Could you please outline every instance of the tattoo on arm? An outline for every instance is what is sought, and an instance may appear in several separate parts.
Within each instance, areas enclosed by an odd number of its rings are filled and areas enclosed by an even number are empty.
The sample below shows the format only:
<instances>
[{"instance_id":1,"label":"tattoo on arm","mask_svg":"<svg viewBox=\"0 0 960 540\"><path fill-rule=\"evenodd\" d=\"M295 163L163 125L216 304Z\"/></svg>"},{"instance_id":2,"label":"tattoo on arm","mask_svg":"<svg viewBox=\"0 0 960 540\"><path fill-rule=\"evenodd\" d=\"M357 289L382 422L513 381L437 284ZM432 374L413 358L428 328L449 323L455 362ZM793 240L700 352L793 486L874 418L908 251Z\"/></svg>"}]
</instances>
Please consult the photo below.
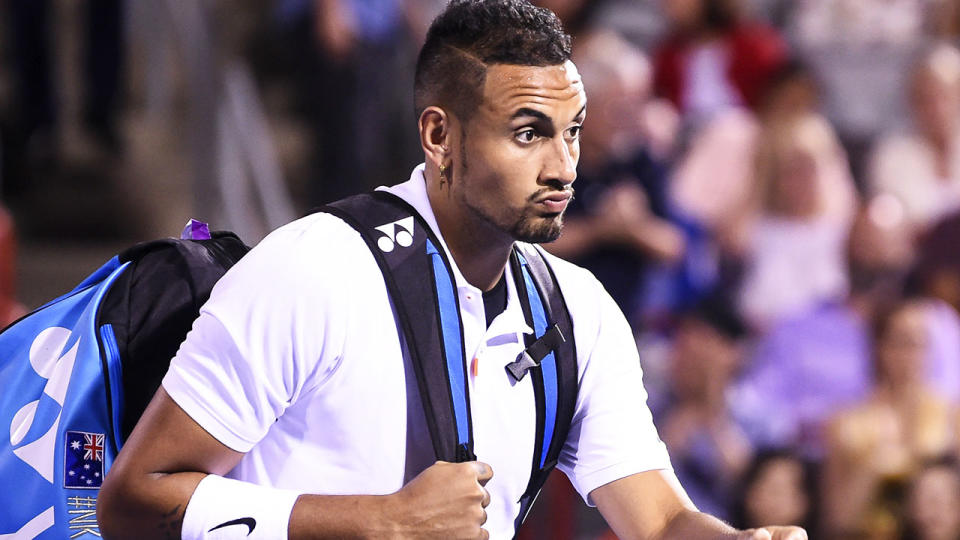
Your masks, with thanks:
<instances>
[{"instance_id":1,"label":"tattoo on arm","mask_svg":"<svg viewBox=\"0 0 960 540\"><path fill-rule=\"evenodd\" d=\"M163 515L160 523L158 527L165 538L172 540L180 539L182 530L183 515L180 511L181 505L178 505Z\"/></svg>"}]
</instances>

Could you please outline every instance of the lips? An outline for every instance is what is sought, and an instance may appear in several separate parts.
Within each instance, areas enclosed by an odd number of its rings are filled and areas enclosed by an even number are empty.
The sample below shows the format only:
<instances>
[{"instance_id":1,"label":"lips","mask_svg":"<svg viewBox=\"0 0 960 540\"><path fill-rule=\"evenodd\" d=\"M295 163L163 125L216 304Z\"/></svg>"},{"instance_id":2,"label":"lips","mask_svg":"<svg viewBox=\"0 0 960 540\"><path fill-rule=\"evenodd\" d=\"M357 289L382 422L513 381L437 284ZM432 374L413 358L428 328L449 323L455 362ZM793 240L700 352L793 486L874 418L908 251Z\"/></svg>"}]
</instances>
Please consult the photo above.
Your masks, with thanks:
<instances>
[{"instance_id":1,"label":"lips","mask_svg":"<svg viewBox=\"0 0 960 540\"><path fill-rule=\"evenodd\" d=\"M537 203L542 206L550 213L559 213L564 211L572 197L572 191L558 191L556 192L552 192L538 200Z\"/></svg>"}]
</instances>

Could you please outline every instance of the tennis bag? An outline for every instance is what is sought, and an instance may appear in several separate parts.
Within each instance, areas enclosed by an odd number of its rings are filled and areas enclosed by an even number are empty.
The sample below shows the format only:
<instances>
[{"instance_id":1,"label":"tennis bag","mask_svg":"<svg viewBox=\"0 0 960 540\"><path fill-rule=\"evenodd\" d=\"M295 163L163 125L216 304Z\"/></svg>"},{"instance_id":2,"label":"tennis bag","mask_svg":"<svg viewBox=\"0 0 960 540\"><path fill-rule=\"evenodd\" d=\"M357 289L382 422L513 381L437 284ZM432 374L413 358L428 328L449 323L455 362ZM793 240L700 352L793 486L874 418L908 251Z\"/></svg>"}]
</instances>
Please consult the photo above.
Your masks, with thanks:
<instances>
[{"instance_id":1,"label":"tennis bag","mask_svg":"<svg viewBox=\"0 0 960 540\"><path fill-rule=\"evenodd\" d=\"M69 293L36 310L0 333L0 426L10 426L9 443L0 433L0 476L11 488L0 493L0 539L100 536L95 514L98 490L120 448L160 384L171 360L217 280L249 249L236 236L224 232L208 240L164 240L138 245L112 259ZM422 217L404 201L383 191L344 199L321 209L343 219L361 233L381 268L413 362L436 458L453 463L474 460L462 323L451 266L440 243ZM558 459L572 420L577 394L577 368L571 319L552 273L538 247L517 244L509 260L527 323L536 332L527 335L526 350L507 368L510 376L533 385L536 407L535 448L528 485L514 526L518 529Z\"/></svg>"},{"instance_id":2,"label":"tennis bag","mask_svg":"<svg viewBox=\"0 0 960 540\"><path fill-rule=\"evenodd\" d=\"M160 384L170 362L216 282L249 249L233 233L215 233L211 239L168 239L138 244L111 259L71 291L32 312L0 332L0 485L0 539L100 537L96 516L96 498L104 477L123 443ZM202 229L195 227L193 238L203 238Z\"/></svg>"}]
</instances>

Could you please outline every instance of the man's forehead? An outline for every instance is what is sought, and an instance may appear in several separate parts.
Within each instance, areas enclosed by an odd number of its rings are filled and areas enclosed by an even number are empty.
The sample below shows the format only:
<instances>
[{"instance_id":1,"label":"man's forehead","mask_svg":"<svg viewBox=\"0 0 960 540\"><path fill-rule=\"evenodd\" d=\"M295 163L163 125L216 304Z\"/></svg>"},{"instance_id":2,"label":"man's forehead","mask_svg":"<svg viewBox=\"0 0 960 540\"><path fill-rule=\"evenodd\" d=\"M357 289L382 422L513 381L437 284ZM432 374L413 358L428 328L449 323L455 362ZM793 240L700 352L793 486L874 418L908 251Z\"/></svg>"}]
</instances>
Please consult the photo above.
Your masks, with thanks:
<instances>
[{"instance_id":1,"label":"man's forehead","mask_svg":"<svg viewBox=\"0 0 960 540\"><path fill-rule=\"evenodd\" d=\"M486 74L484 90L484 105L492 110L501 111L532 105L555 106L569 105L579 109L584 105L586 100L581 79L576 67L570 60L563 64L551 66L526 66L506 64L496 64L489 67Z\"/></svg>"}]
</instances>

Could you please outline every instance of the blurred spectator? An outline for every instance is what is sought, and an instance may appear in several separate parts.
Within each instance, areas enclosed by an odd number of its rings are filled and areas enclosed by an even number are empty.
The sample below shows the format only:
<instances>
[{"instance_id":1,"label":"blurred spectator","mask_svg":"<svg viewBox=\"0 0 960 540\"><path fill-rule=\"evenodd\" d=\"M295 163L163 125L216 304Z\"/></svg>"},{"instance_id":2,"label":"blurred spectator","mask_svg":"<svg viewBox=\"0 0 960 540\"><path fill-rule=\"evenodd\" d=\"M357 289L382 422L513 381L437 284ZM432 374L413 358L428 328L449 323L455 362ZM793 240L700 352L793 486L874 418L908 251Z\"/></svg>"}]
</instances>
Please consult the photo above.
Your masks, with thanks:
<instances>
[{"instance_id":1,"label":"blurred spectator","mask_svg":"<svg viewBox=\"0 0 960 540\"><path fill-rule=\"evenodd\" d=\"M913 478L908 489L905 510L906 530L901 540L960 540L960 467L954 457L947 457L929 462Z\"/></svg>"},{"instance_id":2,"label":"blurred spectator","mask_svg":"<svg viewBox=\"0 0 960 540\"><path fill-rule=\"evenodd\" d=\"M2 8L11 38L15 99L10 111L12 127L5 139L4 192L13 192L28 187L30 167L49 166L58 156L58 128L62 120L60 84L55 75L55 60L56 40L62 34L53 26L56 4L47 0L12 0ZM121 94L121 70L123 63L123 2L119 0L86 0L84 25L82 125L95 143L110 153L118 152L121 143L117 123Z\"/></svg>"},{"instance_id":3,"label":"blurred spectator","mask_svg":"<svg viewBox=\"0 0 960 540\"><path fill-rule=\"evenodd\" d=\"M779 29L784 28L789 17L791 15L790 10L793 0L746 0L746 3L753 14L762 20L769 23Z\"/></svg>"},{"instance_id":4,"label":"blurred spectator","mask_svg":"<svg viewBox=\"0 0 960 540\"><path fill-rule=\"evenodd\" d=\"M759 527L764 523L790 523L802 526L812 534L817 530L816 518L817 512L815 495L816 491L815 473L812 465L789 450L765 450L758 453L744 474L738 493L739 499L734 510L733 525L739 528L750 528Z\"/></svg>"},{"instance_id":5,"label":"blurred spectator","mask_svg":"<svg viewBox=\"0 0 960 540\"><path fill-rule=\"evenodd\" d=\"M960 39L960 1L956 0L932 0L927 12L927 25L930 35L937 39L948 41L955 43Z\"/></svg>"},{"instance_id":6,"label":"blurred spectator","mask_svg":"<svg viewBox=\"0 0 960 540\"><path fill-rule=\"evenodd\" d=\"M650 100L650 67L645 55L614 33L603 32L586 37L577 42L573 56L590 96L589 127L583 132L575 198L566 215L563 236L546 247L552 252L581 264L594 272L629 318L635 317L640 299L645 269L653 261L677 261L683 255L684 241L682 233L670 220L671 215L665 197L668 167L665 157L670 153L677 123L675 114L668 105Z\"/></svg>"},{"instance_id":7,"label":"blurred spectator","mask_svg":"<svg viewBox=\"0 0 960 540\"><path fill-rule=\"evenodd\" d=\"M823 489L824 511L828 530L836 534L865 534L869 537L891 537L897 529L895 498L890 496L923 462L956 449L957 414L955 408L924 381L925 366L932 332L929 302L917 299L906 299L877 316L873 332L875 352L875 388L861 404L838 414L830 423Z\"/></svg>"},{"instance_id":8,"label":"blurred spectator","mask_svg":"<svg viewBox=\"0 0 960 540\"><path fill-rule=\"evenodd\" d=\"M863 209L855 221L846 244L847 264L851 287L847 298L830 299L794 317L789 317L775 324L757 340L743 375L736 385L734 402L738 416L749 426L749 433L756 446L797 447L803 457L816 460L824 458L824 424L837 409L849 406L867 396L872 380L869 323L878 307L897 297L912 259L911 238L902 222L890 221L879 202ZM939 361L960 363L960 351ZM960 386L960 380L946 381Z\"/></svg>"},{"instance_id":9,"label":"blurred spectator","mask_svg":"<svg viewBox=\"0 0 960 540\"><path fill-rule=\"evenodd\" d=\"M16 272L16 241L13 221L5 209L0 205L0 330L27 313L25 307L16 300L15 276Z\"/></svg>"},{"instance_id":10,"label":"blurred spectator","mask_svg":"<svg viewBox=\"0 0 960 540\"><path fill-rule=\"evenodd\" d=\"M548 9L554 12L562 21L565 31L575 38L588 31L591 26L593 15L608 1L604 0L532 0L531 3Z\"/></svg>"},{"instance_id":11,"label":"blurred spectator","mask_svg":"<svg viewBox=\"0 0 960 540\"><path fill-rule=\"evenodd\" d=\"M670 186L670 199L684 212L705 225L718 236L722 237L734 229L756 188L753 183L758 136L761 127L754 114L741 109L734 109L717 115L693 134L688 151L680 160ZM768 124L800 115L816 113L819 106L819 89L812 75L804 65L791 59L774 73L760 101L758 113L764 123Z\"/></svg>"},{"instance_id":12,"label":"blurred spectator","mask_svg":"<svg viewBox=\"0 0 960 540\"><path fill-rule=\"evenodd\" d=\"M901 203L908 220L920 231L947 214L960 208L960 50L941 43L922 55L912 74L910 100L913 124L910 131L886 136L876 146L871 157L868 176L869 190L874 193L891 193Z\"/></svg>"},{"instance_id":13,"label":"blurred spectator","mask_svg":"<svg viewBox=\"0 0 960 540\"><path fill-rule=\"evenodd\" d=\"M756 162L755 187L746 209L739 213L739 221L727 236L729 249L743 259L744 272L738 300L741 311L754 327L761 330L782 317L796 315L823 301L844 296L848 286L844 260L844 246L855 207L855 194L844 153L830 125L818 115L802 114L768 123L760 136Z\"/></svg>"},{"instance_id":14,"label":"blurred spectator","mask_svg":"<svg viewBox=\"0 0 960 540\"><path fill-rule=\"evenodd\" d=\"M744 110L733 110L718 115L694 133L689 145L689 149L679 162L670 185L670 198L679 209L705 225L716 235L721 237L733 228L732 224L738 221L754 190L753 182L757 143L760 127L754 115Z\"/></svg>"},{"instance_id":15,"label":"blurred spectator","mask_svg":"<svg viewBox=\"0 0 960 540\"><path fill-rule=\"evenodd\" d=\"M298 104L311 124L315 137L311 179L311 203L320 204L397 181L394 175L419 160L417 141L408 131L415 122L412 105L413 71L417 34L422 31L423 13L430 12L430 1L372 0L277 0L277 10L292 71L296 76Z\"/></svg>"},{"instance_id":16,"label":"blurred spectator","mask_svg":"<svg viewBox=\"0 0 960 540\"><path fill-rule=\"evenodd\" d=\"M814 44L838 41L853 44L903 43L913 41L923 32L924 18L924 11L931 2L924 0L806 0L801 2L797 2L793 16L797 38L804 43Z\"/></svg>"},{"instance_id":17,"label":"blurred spectator","mask_svg":"<svg viewBox=\"0 0 960 540\"><path fill-rule=\"evenodd\" d=\"M692 124L699 124L725 109L739 106L756 107L771 75L785 61L787 49L785 43L772 27L746 20L741 0L668 0L663 7L671 28L670 35L657 51L655 65L655 88L659 95L669 98Z\"/></svg>"},{"instance_id":18,"label":"blurred spectator","mask_svg":"<svg viewBox=\"0 0 960 540\"><path fill-rule=\"evenodd\" d=\"M929 9L932 0L804 0L794 2L788 32L791 41L800 57L811 66L823 88L824 111L837 130L847 150L855 178L862 187L865 156L874 137L883 132L898 127L905 112L903 75L924 38L925 11Z\"/></svg>"},{"instance_id":19,"label":"blurred spectator","mask_svg":"<svg viewBox=\"0 0 960 540\"><path fill-rule=\"evenodd\" d=\"M778 70L773 73L759 104L758 113L766 122L801 114L819 112L821 98L819 84L806 64L795 58L790 58Z\"/></svg>"},{"instance_id":20,"label":"blurred spectator","mask_svg":"<svg viewBox=\"0 0 960 540\"><path fill-rule=\"evenodd\" d=\"M670 363L672 388L665 404L652 403L662 439L668 447L677 476L698 508L725 518L729 518L729 503L742 473L752 458L752 446L730 411L728 387L742 361L742 339L745 335L745 328L731 311L721 301L709 301L681 317L675 332Z\"/></svg>"},{"instance_id":21,"label":"blurred spectator","mask_svg":"<svg viewBox=\"0 0 960 540\"><path fill-rule=\"evenodd\" d=\"M667 29L667 22L663 15L663 2L638 2L634 0L607 0L603 2L596 2L601 5L592 13L592 21L595 26L617 32L644 51L653 51Z\"/></svg>"},{"instance_id":22,"label":"blurred spectator","mask_svg":"<svg viewBox=\"0 0 960 540\"><path fill-rule=\"evenodd\" d=\"M911 287L919 293L941 299L960 312L960 250L956 250L960 242L960 213L955 213L937 224L927 233L921 236L918 243L918 259L911 277Z\"/></svg>"}]
</instances>

